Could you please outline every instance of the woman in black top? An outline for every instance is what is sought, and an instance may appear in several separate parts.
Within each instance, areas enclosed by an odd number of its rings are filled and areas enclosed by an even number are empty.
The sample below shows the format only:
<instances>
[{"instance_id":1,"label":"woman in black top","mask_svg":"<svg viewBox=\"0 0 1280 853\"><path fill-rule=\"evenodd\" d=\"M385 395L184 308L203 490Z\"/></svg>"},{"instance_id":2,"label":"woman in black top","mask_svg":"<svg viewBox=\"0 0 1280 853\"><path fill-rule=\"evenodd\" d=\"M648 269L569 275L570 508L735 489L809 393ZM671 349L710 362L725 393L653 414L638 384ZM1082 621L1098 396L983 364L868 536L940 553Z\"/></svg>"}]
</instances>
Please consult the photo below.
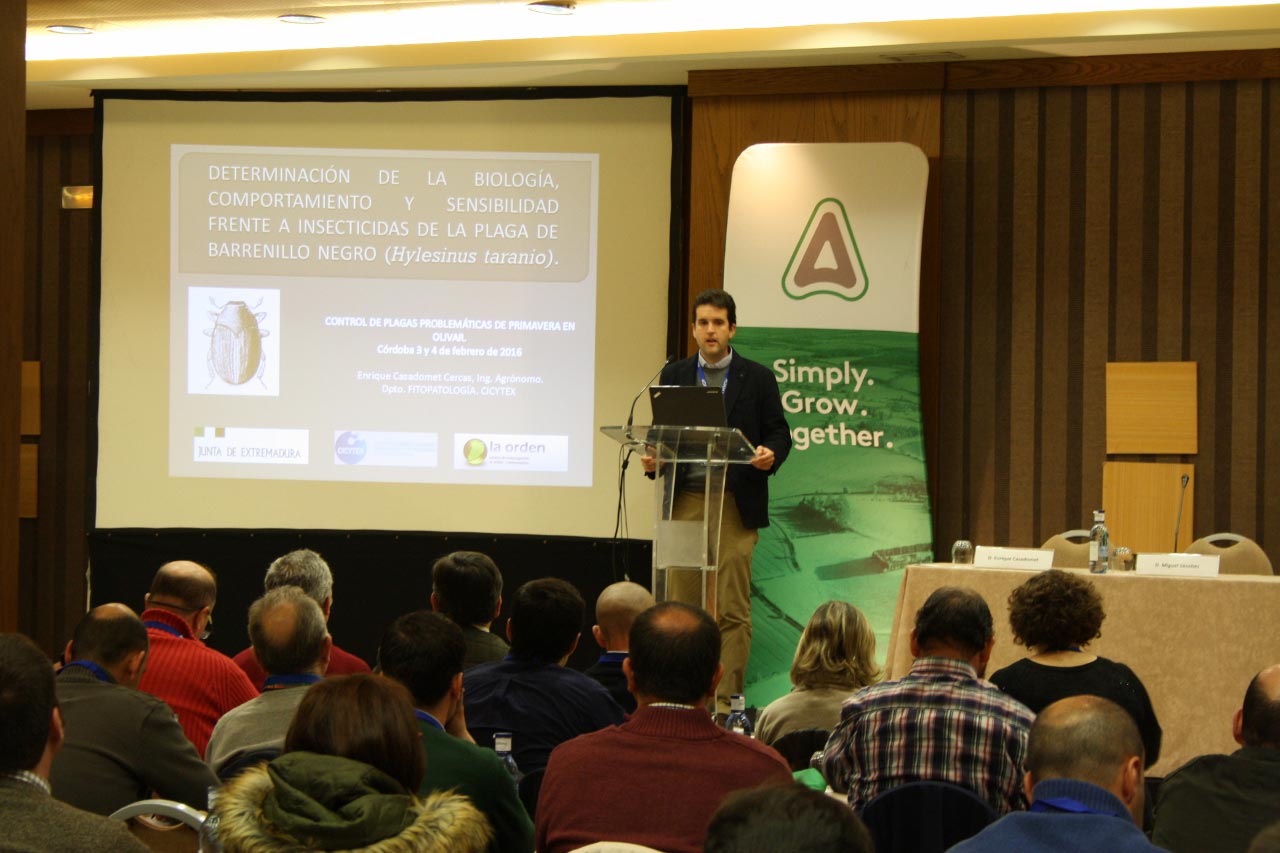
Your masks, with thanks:
<instances>
[{"instance_id":1,"label":"woman in black top","mask_svg":"<svg viewBox=\"0 0 1280 853\"><path fill-rule=\"evenodd\" d=\"M1100 627L1105 617L1101 595L1087 579L1055 569L1036 575L1013 591L1009 599L1009 618L1015 641L1027 647L1032 654L990 675L991 682L1036 712L1059 699L1076 695L1097 695L1115 702L1128 711L1140 730L1145 752L1145 763L1148 768L1158 761L1162 732L1144 685L1128 666L1090 653L1085 647L1100 635Z\"/></svg>"}]
</instances>

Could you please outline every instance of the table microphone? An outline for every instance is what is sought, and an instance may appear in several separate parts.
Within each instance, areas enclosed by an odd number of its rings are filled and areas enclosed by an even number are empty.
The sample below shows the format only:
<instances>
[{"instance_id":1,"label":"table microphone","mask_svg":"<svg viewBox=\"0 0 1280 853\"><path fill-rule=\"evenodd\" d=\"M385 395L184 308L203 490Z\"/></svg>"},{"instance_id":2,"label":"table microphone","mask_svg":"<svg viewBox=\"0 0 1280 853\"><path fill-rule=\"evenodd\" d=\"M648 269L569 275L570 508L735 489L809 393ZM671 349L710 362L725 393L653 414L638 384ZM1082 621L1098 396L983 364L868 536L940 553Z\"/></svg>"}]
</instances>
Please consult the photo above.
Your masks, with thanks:
<instances>
[{"instance_id":1,"label":"table microphone","mask_svg":"<svg viewBox=\"0 0 1280 853\"><path fill-rule=\"evenodd\" d=\"M1180 528L1180 524L1185 496L1185 491L1189 482L1189 475L1183 474L1181 477L1181 486L1178 510L1175 526L1173 550L1174 554L1178 552L1178 539Z\"/></svg>"},{"instance_id":2,"label":"table microphone","mask_svg":"<svg viewBox=\"0 0 1280 853\"><path fill-rule=\"evenodd\" d=\"M659 368L644 385L638 394L634 397L630 407L628 418L625 426L629 430L633 424L634 416L634 410L639 398L650 386L653 382L661 373L673 360L672 355L667 355L665 360Z\"/></svg>"}]
</instances>

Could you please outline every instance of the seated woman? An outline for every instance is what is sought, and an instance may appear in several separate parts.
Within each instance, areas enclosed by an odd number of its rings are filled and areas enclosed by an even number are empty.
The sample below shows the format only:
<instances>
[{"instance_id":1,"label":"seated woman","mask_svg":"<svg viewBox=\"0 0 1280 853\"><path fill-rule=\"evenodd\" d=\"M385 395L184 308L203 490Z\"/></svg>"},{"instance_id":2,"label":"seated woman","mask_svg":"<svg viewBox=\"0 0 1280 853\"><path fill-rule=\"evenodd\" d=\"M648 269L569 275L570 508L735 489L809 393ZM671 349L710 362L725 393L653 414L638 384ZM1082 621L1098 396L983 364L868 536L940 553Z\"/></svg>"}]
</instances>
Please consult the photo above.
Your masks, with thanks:
<instances>
[{"instance_id":1,"label":"seated woman","mask_svg":"<svg viewBox=\"0 0 1280 853\"><path fill-rule=\"evenodd\" d=\"M1142 735L1147 768L1158 761L1162 732L1144 685L1128 666L1090 653L1085 647L1100 635L1100 627L1105 617L1101 595L1090 581L1075 574L1056 569L1037 574L1014 590L1009 596L1009 618L1015 642L1027 647L1032 654L990 675L991 682L1035 712L1056 701L1069 696L1087 694L1108 698L1127 710L1134 719Z\"/></svg>"},{"instance_id":2,"label":"seated woman","mask_svg":"<svg viewBox=\"0 0 1280 853\"><path fill-rule=\"evenodd\" d=\"M790 732L806 729L832 730L839 721L842 701L859 689L879 680L881 673L875 662L875 637L865 616L852 604L841 601L829 601L817 607L806 626L796 649L790 674L793 687L791 691L768 705L759 713L755 735L762 743L771 744Z\"/></svg>"},{"instance_id":3,"label":"seated woman","mask_svg":"<svg viewBox=\"0 0 1280 853\"><path fill-rule=\"evenodd\" d=\"M425 757L411 699L403 685L380 675L358 674L329 678L308 688L286 736L283 754L271 761L248 770L221 788L213 807L219 844L225 853L292 853L304 850L355 850L377 853L412 850L464 853L486 851L492 835L488 822L463 795L437 792L424 800L415 796L424 773Z\"/></svg>"}]
</instances>

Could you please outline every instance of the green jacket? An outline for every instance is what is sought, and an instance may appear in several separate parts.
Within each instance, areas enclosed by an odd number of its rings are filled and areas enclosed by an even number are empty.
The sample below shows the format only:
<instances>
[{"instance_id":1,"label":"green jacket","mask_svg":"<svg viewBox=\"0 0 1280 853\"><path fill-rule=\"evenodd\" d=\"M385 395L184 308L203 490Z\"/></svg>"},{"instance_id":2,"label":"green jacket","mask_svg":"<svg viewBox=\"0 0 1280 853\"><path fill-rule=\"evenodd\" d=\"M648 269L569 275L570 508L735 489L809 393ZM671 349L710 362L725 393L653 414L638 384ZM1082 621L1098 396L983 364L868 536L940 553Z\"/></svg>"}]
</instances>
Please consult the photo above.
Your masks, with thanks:
<instances>
[{"instance_id":1,"label":"green jacket","mask_svg":"<svg viewBox=\"0 0 1280 853\"><path fill-rule=\"evenodd\" d=\"M400 784L372 766L348 759L299 751L285 754L266 765L253 768L230 782L219 792L213 811L219 821L218 838L225 853L294 853L305 850L345 850L373 853L408 853L415 850L436 853L484 853L493 835L484 817L463 796L444 792L423 800L406 792Z\"/></svg>"}]
</instances>

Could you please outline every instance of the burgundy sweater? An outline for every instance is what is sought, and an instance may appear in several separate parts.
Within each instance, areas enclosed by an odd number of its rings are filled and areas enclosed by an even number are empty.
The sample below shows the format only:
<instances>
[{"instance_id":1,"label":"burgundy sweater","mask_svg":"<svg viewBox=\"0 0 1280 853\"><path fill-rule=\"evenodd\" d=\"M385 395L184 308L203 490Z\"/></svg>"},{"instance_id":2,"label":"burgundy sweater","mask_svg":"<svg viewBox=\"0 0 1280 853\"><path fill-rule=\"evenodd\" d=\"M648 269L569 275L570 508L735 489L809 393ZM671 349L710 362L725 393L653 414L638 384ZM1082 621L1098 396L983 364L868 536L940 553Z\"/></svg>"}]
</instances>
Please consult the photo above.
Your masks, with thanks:
<instances>
[{"instance_id":1,"label":"burgundy sweater","mask_svg":"<svg viewBox=\"0 0 1280 853\"><path fill-rule=\"evenodd\" d=\"M675 853L699 853L711 818L727 793L768 783L786 783L792 778L788 766L776 751L753 740L718 729L705 711L648 707L639 708L627 722L569 740L552 751L536 809L535 845L540 853L562 853L600 840L625 841Z\"/></svg>"}]
</instances>

